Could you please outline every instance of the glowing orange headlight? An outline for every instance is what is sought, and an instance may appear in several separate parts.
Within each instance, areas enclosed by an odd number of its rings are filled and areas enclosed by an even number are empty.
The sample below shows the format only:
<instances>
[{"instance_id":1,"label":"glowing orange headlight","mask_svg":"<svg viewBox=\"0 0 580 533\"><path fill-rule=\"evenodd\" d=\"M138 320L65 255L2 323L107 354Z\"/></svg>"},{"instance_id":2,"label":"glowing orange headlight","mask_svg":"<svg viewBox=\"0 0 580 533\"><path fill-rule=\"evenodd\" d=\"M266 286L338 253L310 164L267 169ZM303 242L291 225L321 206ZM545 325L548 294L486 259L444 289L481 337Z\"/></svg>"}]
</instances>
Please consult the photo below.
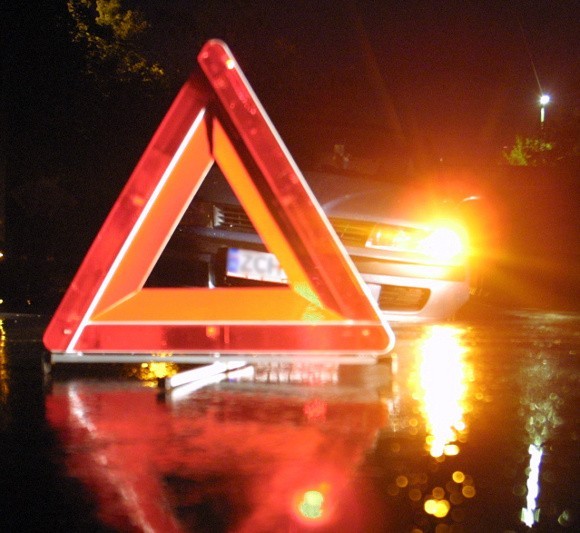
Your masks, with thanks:
<instances>
[{"instance_id":1,"label":"glowing orange headlight","mask_svg":"<svg viewBox=\"0 0 580 533\"><path fill-rule=\"evenodd\" d=\"M420 251L425 254L439 261L449 261L456 260L463 257L466 253L467 249L465 236L461 230L450 226L443 225L435 228L420 242Z\"/></svg>"},{"instance_id":2,"label":"glowing orange headlight","mask_svg":"<svg viewBox=\"0 0 580 533\"><path fill-rule=\"evenodd\" d=\"M438 222L430 229L378 224L374 227L367 241L366 246L372 248L419 254L438 262L454 262L464 258L467 252L467 241L465 231L459 226L450 222Z\"/></svg>"}]
</instances>

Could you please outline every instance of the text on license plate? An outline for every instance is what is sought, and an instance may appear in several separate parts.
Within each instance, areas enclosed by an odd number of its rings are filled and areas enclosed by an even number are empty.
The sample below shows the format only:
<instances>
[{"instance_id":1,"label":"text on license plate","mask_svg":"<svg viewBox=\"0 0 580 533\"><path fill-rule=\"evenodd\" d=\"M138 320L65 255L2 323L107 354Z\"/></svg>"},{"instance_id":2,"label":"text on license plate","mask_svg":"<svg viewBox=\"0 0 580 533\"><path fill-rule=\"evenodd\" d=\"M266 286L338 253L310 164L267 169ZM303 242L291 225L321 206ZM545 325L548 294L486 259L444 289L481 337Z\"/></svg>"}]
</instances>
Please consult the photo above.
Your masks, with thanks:
<instances>
[{"instance_id":1,"label":"text on license plate","mask_svg":"<svg viewBox=\"0 0 580 533\"><path fill-rule=\"evenodd\" d=\"M280 265L276 257L272 253L241 249L231 248L228 249L227 258L226 273L228 276L252 280L270 282L287 283L288 281L286 274Z\"/></svg>"}]
</instances>

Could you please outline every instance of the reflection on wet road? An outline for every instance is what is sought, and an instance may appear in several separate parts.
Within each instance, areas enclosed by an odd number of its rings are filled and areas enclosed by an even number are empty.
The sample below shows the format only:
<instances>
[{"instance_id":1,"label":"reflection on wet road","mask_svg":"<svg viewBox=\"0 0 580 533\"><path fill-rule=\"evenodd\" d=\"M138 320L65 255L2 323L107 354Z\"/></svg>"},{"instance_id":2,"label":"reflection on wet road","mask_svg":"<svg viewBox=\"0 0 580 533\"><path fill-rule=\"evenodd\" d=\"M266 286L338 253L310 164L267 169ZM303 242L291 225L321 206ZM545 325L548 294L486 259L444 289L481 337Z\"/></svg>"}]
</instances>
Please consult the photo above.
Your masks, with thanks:
<instances>
[{"instance_id":1,"label":"reflection on wet road","mask_svg":"<svg viewBox=\"0 0 580 533\"><path fill-rule=\"evenodd\" d=\"M241 373L231 381L183 395L177 389L162 402L154 392L137 384L118 388L87 381L56 384L47 400L48 416L53 426L67 438L66 447L75 450L67 465L72 476L80 477L98 499L104 521L124 530L134 527L144 531L217 531L229 529L239 531L280 531L313 521L323 523L341 515L341 522L348 521L356 531L363 527L364 506L357 504L351 485L356 467L373 444L377 431L387 423L387 413L378 399L377 387L361 391L356 385L339 385L339 368L291 368L285 366Z\"/></svg>"},{"instance_id":2,"label":"reflection on wet road","mask_svg":"<svg viewBox=\"0 0 580 533\"><path fill-rule=\"evenodd\" d=\"M341 367L334 365L278 364L243 367L206 382L201 388L183 386L161 395L156 382L179 369L171 363L121 366L115 373L64 367L55 369L45 401L47 429L57 443L49 460L60 468L65 479L79 484L103 531L335 531L484 532L576 530L580 524L577 501L580 487L578 402L580 314L510 313L487 320L399 328L393 359L375 366ZM10 323L2 325L0 420L5 431L14 412L11 387Z\"/></svg>"},{"instance_id":3,"label":"reflection on wet road","mask_svg":"<svg viewBox=\"0 0 580 533\"><path fill-rule=\"evenodd\" d=\"M419 341L416 348L415 367L408 381L408 386L414 400L418 402L421 415L425 422L427 434L426 441L430 455L436 458L446 455L457 455L459 448L456 443L461 441L466 428L464 417L467 407L469 382L473 380L472 367L464 356L466 351L462 341L463 329L448 325L428 327L424 335Z\"/></svg>"}]
</instances>

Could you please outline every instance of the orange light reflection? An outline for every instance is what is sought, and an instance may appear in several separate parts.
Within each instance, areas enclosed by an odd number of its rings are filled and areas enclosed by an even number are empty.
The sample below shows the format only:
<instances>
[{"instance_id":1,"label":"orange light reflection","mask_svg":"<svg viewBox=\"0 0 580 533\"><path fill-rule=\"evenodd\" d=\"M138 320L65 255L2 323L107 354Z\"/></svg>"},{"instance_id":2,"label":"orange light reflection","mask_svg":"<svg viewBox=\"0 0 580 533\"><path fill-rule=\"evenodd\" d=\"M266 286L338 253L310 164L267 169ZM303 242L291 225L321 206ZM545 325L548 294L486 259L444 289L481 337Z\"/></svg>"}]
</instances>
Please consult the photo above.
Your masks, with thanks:
<instances>
[{"instance_id":1,"label":"orange light reflection","mask_svg":"<svg viewBox=\"0 0 580 533\"><path fill-rule=\"evenodd\" d=\"M9 382L10 375L6 352L6 333L4 325L4 321L0 318L0 429L2 429L9 424L9 415L8 400L10 391Z\"/></svg>"},{"instance_id":2,"label":"orange light reflection","mask_svg":"<svg viewBox=\"0 0 580 533\"><path fill-rule=\"evenodd\" d=\"M414 399L418 401L420 411L425 419L427 435L426 446L431 456L438 458L447 455L457 455L460 450L458 444L467 430L464 414L468 410L467 397L469 382L473 380L471 366L465 360L466 349L462 343L462 329L451 325L435 325L427 330L427 335L420 341L416 370L410 374L409 385Z\"/></svg>"}]
</instances>

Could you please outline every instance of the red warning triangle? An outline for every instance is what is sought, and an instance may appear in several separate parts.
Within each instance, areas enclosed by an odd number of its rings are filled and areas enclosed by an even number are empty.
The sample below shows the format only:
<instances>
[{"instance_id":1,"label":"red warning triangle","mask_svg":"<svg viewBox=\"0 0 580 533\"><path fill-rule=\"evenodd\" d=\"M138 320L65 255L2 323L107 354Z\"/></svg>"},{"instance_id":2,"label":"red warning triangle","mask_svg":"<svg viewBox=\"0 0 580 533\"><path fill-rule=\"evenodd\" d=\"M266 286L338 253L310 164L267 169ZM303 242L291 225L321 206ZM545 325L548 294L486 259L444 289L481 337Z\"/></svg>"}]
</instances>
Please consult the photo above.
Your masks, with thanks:
<instances>
[{"instance_id":1,"label":"red warning triangle","mask_svg":"<svg viewBox=\"0 0 580 533\"><path fill-rule=\"evenodd\" d=\"M185 354L294 353L381 354L392 348L393 334L368 296L364 284L302 176L268 118L226 45L214 39L202 47L198 60L204 75L194 76L184 85L143 155L88 252L45 333L44 344L54 354L143 354L160 353ZM144 288L146 280L212 164L218 164L269 251L276 255L289 280L285 287L223 288Z\"/></svg>"}]
</instances>

